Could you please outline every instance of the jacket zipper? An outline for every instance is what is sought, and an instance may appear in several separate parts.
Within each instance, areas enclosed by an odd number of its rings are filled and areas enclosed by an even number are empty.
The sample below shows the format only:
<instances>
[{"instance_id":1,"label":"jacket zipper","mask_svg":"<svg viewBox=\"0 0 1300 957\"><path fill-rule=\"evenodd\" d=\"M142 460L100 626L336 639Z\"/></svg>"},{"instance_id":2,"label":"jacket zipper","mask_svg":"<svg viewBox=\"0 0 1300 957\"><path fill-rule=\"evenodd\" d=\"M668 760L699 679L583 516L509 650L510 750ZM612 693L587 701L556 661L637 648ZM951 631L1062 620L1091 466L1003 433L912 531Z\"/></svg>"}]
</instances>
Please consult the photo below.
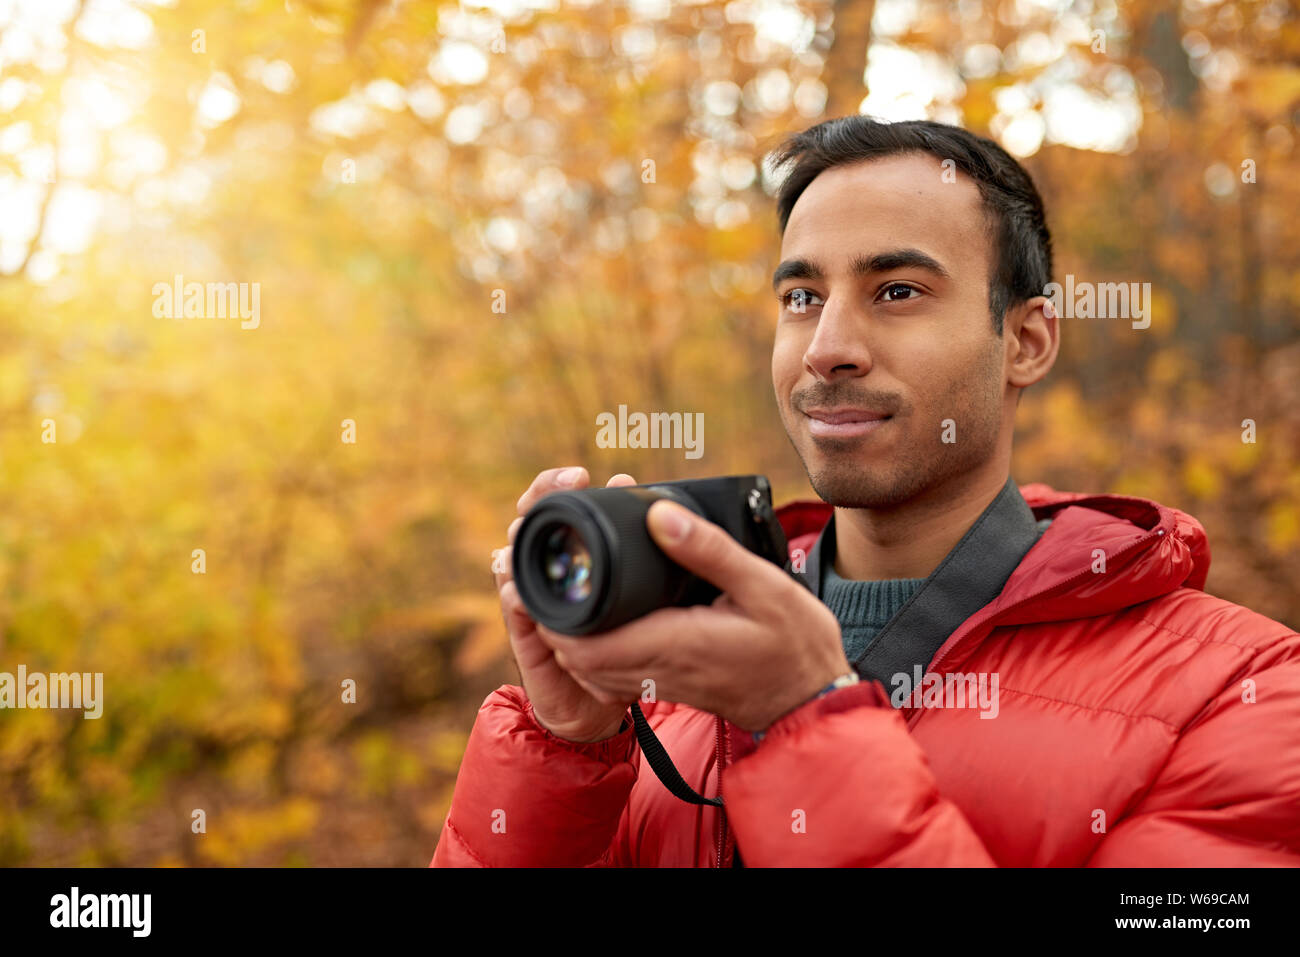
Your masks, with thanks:
<instances>
[{"instance_id":1,"label":"jacket zipper","mask_svg":"<svg viewBox=\"0 0 1300 957\"><path fill-rule=\"evenodd\" d=\"M718 807L717 842L717 851L715 867L722 868L728 827L726 818L725 807ZM717 717L717 731L716 760L718 771L718 795L722 795L722 774L725 762L724 737L724 718Z\"/></svg>"},{"instance_id":2,"label":"jacket zipper","mask_svg":"<svg viewBox=\"0 0 1300 957\"><path fill-rule=\"evenodd\" d=\"M1095 574L1089 569L1027 597L991 616L979 625L994 622L1009 613L1050 593L1066 588ZM1166 529L1158 528L1149 531L1146 535L1109 557L1109 561L1115 561L1144 546L1151 541L1164 535ZM936 672L941 663L961 641L953 640L934 659L927 670ZM967 630L967 635L974 631L973 627Z\"/></svg>"}]
</instances>

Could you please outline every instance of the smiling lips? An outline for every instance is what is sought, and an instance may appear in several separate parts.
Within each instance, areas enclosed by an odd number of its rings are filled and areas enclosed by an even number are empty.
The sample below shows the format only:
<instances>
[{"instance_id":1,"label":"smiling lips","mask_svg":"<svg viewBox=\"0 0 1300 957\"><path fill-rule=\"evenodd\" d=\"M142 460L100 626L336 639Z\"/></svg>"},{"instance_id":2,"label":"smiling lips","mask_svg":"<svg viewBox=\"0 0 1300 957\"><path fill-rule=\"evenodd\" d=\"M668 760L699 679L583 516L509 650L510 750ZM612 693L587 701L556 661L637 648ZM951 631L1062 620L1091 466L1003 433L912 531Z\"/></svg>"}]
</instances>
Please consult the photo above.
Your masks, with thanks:
<instances>
[{"instance_id":1,"label":"smiling lips","mask_svg":"<svg viewBox=\"0 0 1300 957\"><path fill-rule=\"evenodd\" d=\"M835 409L814 409L803 410L808 420L810 434L815 437L826 437L845 438L863 436L878 429L892 417L888 414L862 409L843 408Z\"/></svg>"}]
</instances>

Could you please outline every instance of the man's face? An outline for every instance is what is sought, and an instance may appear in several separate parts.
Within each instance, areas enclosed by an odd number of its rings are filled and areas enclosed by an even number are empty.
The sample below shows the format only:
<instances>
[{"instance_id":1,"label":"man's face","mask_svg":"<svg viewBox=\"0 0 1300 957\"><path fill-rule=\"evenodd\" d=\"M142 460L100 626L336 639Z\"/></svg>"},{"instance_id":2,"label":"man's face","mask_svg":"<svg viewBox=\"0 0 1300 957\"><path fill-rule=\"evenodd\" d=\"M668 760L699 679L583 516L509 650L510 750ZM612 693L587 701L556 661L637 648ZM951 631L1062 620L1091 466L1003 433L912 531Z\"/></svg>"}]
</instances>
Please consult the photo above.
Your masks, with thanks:
<instances>
[{"instance_id":1,"label":"man's face","mask_svg":"<svg viewBox=\"0 0 1300 957\"><path fill-rule=\"evenodd\" d=\"M784 425L818 495L834 506L881 509L898 505L969 472L994 455L1002 426L1005 384L1003 339L995 335L988 303L992 242L978 189L966 176L945 183L940 160L917 152L833 168L816 177L794 205L783 238L775 290L781 301L773 354L773 385Z\"/></svg>"}]
</instances>

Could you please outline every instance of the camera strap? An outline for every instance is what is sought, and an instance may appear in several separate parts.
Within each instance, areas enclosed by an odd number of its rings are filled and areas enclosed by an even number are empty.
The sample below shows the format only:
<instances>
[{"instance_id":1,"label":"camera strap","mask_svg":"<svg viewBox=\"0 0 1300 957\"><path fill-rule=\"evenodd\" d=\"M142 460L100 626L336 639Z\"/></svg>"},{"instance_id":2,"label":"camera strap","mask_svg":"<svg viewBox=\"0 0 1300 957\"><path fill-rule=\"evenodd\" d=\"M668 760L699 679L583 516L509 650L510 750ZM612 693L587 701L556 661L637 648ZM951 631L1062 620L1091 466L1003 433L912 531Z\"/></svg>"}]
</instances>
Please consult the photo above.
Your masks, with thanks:
<instances>
[{"instance_id":1,"label":"camera strap","mask_svg":"<svg viewBox=\"0 0 1300 957\"><path fill-rule=\"evenodd\" d=\"M723 800L721 796L710 798L703 797L688 785L681 776L661 743L650 727L637 702L633 702L631 707L635 729L642 751L655 774L673 795L688 803L723 807Z\"/></svg>"}]
</instances>

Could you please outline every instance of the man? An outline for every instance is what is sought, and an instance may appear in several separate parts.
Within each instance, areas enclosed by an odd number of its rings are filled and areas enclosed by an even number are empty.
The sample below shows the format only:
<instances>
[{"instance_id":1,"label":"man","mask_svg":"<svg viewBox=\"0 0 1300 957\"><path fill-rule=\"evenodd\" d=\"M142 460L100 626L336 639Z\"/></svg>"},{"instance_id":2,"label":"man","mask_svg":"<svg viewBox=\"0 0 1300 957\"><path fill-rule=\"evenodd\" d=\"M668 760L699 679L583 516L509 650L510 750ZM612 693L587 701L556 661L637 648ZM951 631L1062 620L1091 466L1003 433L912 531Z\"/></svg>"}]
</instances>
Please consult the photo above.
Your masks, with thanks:
<instances>
[{"instance_id":1,"label":"man","mask_svg":"<svg viewBox=\"0 0 1300 957\"><path fill-rule=\"evenodd\" d=\"M1210 557L1204 529L1184 512L1134 497L1062 493L1009 480L1015 407L1023 390L1045 378L1059 351L1057 316L1048 297L1052 253L1041 201L1027 173L993 142L935 122L881 123L855 116L822 123L789 140L777 158L792 165L778 197L783 246L773 285L780 304L771 371L783 423L822 503L796 503L778 511L791 543L790 575L748 552L717 528L670 503L655 503L646 521L665 553L725 592L712 606L662 609L595 638L550 633L529 619L508 572L495 575L523 688L505 685L486 699L471 735L433 865L636 865L1171 866L1300 865L1300 635L1265 617L1202 592ZM697 806L673 795L647 765L627 711L637 701L685 781L725 807ZM588 483L583 468L543 471L517 504L521 517L543 494Z\"/></svg>"}]
</instances>

